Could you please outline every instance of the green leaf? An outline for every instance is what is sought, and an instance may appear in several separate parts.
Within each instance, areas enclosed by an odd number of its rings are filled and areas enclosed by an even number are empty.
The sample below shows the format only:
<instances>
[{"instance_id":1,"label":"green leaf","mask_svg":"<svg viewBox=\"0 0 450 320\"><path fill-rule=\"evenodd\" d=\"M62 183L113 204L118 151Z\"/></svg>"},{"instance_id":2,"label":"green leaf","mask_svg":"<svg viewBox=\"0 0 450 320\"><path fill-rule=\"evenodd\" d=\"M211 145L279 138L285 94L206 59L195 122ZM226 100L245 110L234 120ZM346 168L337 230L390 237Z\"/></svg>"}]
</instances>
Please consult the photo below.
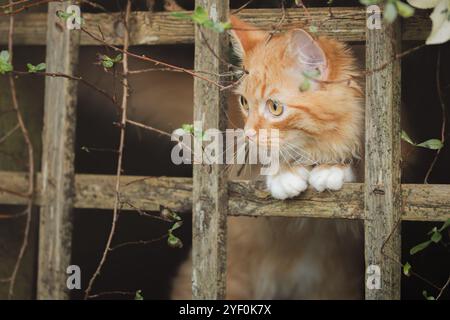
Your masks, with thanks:
<instances>
[{"instance_id":1,"label":"green leaf","mask_svg":"<svg viewBox=\"0 0 450 320\"><path fill-rule=\"evenodd\" d=\"M360 3L364 5L369 6L374 4L378 4L381 0L360 0Z\"/></svg>"},{"instance_id":2,"label":"green leaf","mask_svg":"<svg viewBox=\"0 0 450 320\"><path fill-rule=\"evenodd\" d=\"M108 68L112 68L114 66L114 62L111 60L103 60L102 63L103 67Z\"/></svg>"},{"instance_id":3,"label":"green leaf","mask_svg":"<svg viewBox=\"0 0 450 320\"><path fill-rule=\"evenodd\" d=\"M168 245L173 248L182 248L183 246L183 244L180 239L172 234L169 234L168 239Z\"/></svg>"},{"instance_id":4,"label":"green leaf","mask_svg":"<svg viewBox=\"0 0 450 320\"><path fill-rule=\"evenodd\" d=\"M410 255L413 255L423 250L428 247L431 243L433 241L429 240L428 241L421 243L417 245L410 249Z\"/></svg>"},{"instance_id":5,"label":"green leaf","mask_svg":"<svg viewBox=\"0 0 450 320\"><path fill-rule=\"evenodd\" d=\"M300 86L299 89L301 92L305 92L309 90L311 86L311 83L309 79L307 78L305 78L303 82Z\"/></svg>"},{"instance_id":6,"label":"green leaf","mask_svg":"<svg viewBox=\"0 0 450 320\"><path fill-rule=\"evenodd\" d=\"M438 231L437 231L433 233L431 237L431 241L435 242L433 243L439 243L437 242L441 241L442 237L442 234Z\"/></svg>"},{"instance_id":7,"label":"green leaf","mask_svg":"<svg viewBox=\"0 0 450 320\"><path fill-rule=\"evenodd\" d=\"M0 74L4 74L9 72L13 70L13 67L11 63L10 62L10 56L8 51L4 50L0 52Z\"/></svg>"},{"instance_id":8,"label":"green leaf","mask_svg":"<svg viewBox=\"0 0 450 320\"><path fill-rule=\"evenodd\" d=\"M422 293L424 297L428 300L434 300L436 299L432 296L429 296L426 290L425 289Z\"/></svg>"},{"instance_id":9,"label":"green leaf","mask_svg":"<svg viewBox=\"0 0 450 320\"><path fill-rule=\"evenodd\" d=\"M62 11L57 11L56 14L58 17L64 20L66 20L71 17L75 15L75 12L71 12L69 13Z\"/></svg>"},{"instance_id":10,"label":"green leaf","mask_svg":"<svg viewBox=\"0 0 450 320\"><path fill-rule=\"evenodd\" d=\"M114 66L115 62L119 62L122 58L122 55L119 54L116 58L110 58L109 56L103 55L101 59L102 59L101 63L104 68L111 68Z\"/></svg>"},{"instance_id":11,"label":"green leaf","mask_svg":"<svg viewBox=\"0 0 450 320\"><path fill-rule=\"evenodd\" d=\"M443 224L439 230L439 232L441 232L446 229L446 228L450 226L450 218L446 220L444 224Z\"/></svg>"},{"instance_id":12,"label":"green leaf","mask_svg":"<svg viewBox=\"0 0 450 320\"><path fill-rule=\"evenodd\" d=\"M318 27L313 25L309 27L309 31L312 33L317 33L318 31Z\"/></svg>"},{"instance_id":13,"label":"green leaf","mask_svg":"<svg viewBox=\"0 0 450 320\"><path fill-rule=\"evenodd\" d=\"M418 147L429 148L427 149L437 150L441 149L443 146L443 144L441 140L437 139L431 139L418 144L417 145Z\"/></svg>"},{"instance_id":14,"label":"green leaf","mask_svg":"<svg viewBox=\"0 0 450 320\"><path fill-rule=\"evenodd\" d=\"M405 141L410 144L415 146L416 145L405 131L402 130L401 135L401 139Z\"/></svg>"},{"instance_id":15,"label":"green leaf","mask_svg":"<svg viewBox=\"0 0 450 320\"><path fill-rule=\"evenodd\" d=\"M34 73L45 70L46 69L46 65L45 63L41 63L36 66L30 63L27 63L28 72L33 73Z\"/></svg>"},{"instance_id":16,"label":"green leaf","mask_svg":"<svg viewBox=\"0 0 450 320\"><path fill-rule=\"evenodd\" d=\"M404 275L409 277L411 275L410 273L411 267L410 262L409 264L408 262L404 264L403 267L403 273Z\"/></svg>"},{"instance_id":17,"label":"green leaf","mask_svg":"<svg viewBox=\"0 0 450 320\"><path fill-rule=\"evenodd\" d=\"M430 235L434 233L437 232L437 227L434 227L434 228L426 234Z\"/></svg>"},{"instance_id":18,"label":"green leaf","mask_svg":"<svg viewBox=\"0 0 450 320\"><path fill-rule=\"evenodd\" d=\"M413 16L415 11L414 8L409 5L405 3L400 1L397 1L395 2L399 15L405 18L409 18L409 17Z\"/></svg>"},{"instance_id":19,"label":"green leaf","mask_svg":"<svg viewBox=\"0 0 450 320\"><path fill-rule=\"evenodd\" d=\"M180 221L182 220L180 216L176 213L172 211L171 212L170 216L171 220L176 221Z\"/></svg>"},{"instance_id":20,"label":"green leaf","mask_svg":"<svg viewBox=\"0 0 450 320\"><path fill-rule=\"evenodd\" d=\"M191 124L183 124L181 128L187 133L188 133L192 134L194 131L194 126Z\"/></svg>"},{"instance_id":21,"label":"green leaf","mask_svg":"<svg viewBox=\"0 0 450 320\"><path fill-rule=\"evenodd\" d=\"M204 8L200 6L196 6L195 10L191 17L193 21L197 23L202 25L206 23L208 21L210 21L208 14Z\"/></svg>"},{"instance_id":22,"label":"green leaf","mask_svg":"<svg viewBox=\"0 0 450 320\"><path fill-rule=\"evenodd\" d=\"M182 19L186 19L190 20L191 19L191 15L188 14L183 12L172 12L171 15L172 16L176 18Z\"/></svg>"},{"instance_id":23,"label":"green leaf","mask_svg":"<svg viewBox=\"0 0 450 320\"><path fill-rule=\"evenodd\" d=\"M397 10L396 6L392 3L390 2L386 4L383 15L384 19L388 22L391 23L396 19L397 15Z\"/></svg>"},{"instance_id":24,"label":"green leaf","mask_svg":"<svg viewBox=\"0 0 450 320\"><path fill-rule=\"evenodd\" d=\"M28 72L32 73L36 72L36 67L33 65L29 63L27 63Z\"/></svg>"},{"instance_id":25,"label":"green leaf","mask_svg":"<svg viewBox=\"0 0 450 320\"><path fill-rule=\"evenodd\" d=\"M37 65L36 68L37 71L44 71L46 69L46 65L45 63L41 63Z\"/></svg>"},{"instance_id":26,"label":"green leaf","mask_svg":"<svg viewBox=\"0 0 450 320\"><path fill-rule=\"evenodd\" d=\"M122 57L123 57L121 53L119 53L116 57L111 60L115 63L118 63L122 61Z\"/></svg>"},{"instance_id":27,"label":"green leaf","mask_svg":"<svg viewBox=\"0 0 450 320\"><path fill-rule=\"evenodd\" d=\"M4 50L0 52L0 61L10 62L9 61L10 58L9 51Z\"/></svg>"},{"instance_id":28,"label":"green leaf","mask_svg":"<svg viewBox=\"0 0 450 320\"><path fill-rule=\"evenodd\" d=\"M175 12L171 14L173 16L177 18L184 19L190 19L195 23L206 28L211 29L219 33L221 33L227 30L232 28L231 22L216 22L211 19L208 15L207 11L201 6L197 6L194 11L191 15L181 12Z\"/></svg>"},{"instance_id":29,"label":"green leaf","mask_svg":"<svg viewBox=\"0 0 450 320\"><path fill-rule=\"evenodd\" d=\"M321 74L320 70L316 68L316 69L304 71L303 74L306 77L311 79L315 79L319 77Z\"/></svg>"},{"instance_id":30,"label":"green leaf","mask_svg":"<svg viewBox=\"0 0 450 320\"><path fill-rule=\"evenodd\" d=\"M144 300L144 298L142 294L142 291L141 290L137 290L135 294L135 296L134 300Z\"/></svg>"},{"instance_id":31,"label":"green leaf","mask_svg":"<svg viewBox=\"0 0 450 320\"><path fill-rule=\"evenodd\" d=\"M232 28L232 26L230 22L224 22L226 23L221 22L217 23L213 23L211 20L212 24L213 25L209 28L215 29L214 30L219 33L225 32L224 31Z\"/></svg>"},{"instance_id":32,"label":"green leaf","mask_svg":"<svg viewBox=\"0 0 450 320\"><path fill-rule=\"evenodd\" d=\"M179 221L175 222L173 226L169 229L169 233L171 233L175 230L181 227L183 223L182 221Z\"/></svg>"}]
</instances>

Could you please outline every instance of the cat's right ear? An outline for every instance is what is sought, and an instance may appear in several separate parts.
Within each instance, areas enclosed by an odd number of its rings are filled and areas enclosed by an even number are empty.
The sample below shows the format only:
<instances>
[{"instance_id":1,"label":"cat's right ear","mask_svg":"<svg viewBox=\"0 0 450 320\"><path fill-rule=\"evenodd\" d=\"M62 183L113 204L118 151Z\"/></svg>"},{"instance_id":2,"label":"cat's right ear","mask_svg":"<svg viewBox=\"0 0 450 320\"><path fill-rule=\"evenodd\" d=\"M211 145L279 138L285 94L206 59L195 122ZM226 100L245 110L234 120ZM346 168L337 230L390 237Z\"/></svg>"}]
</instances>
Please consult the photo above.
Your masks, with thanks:
<instances>
[{"instance_id":1,"label":"cat's right ear","mask_svg":"<svg viewBox=\"0 0 450 320\"><path fill-rule=\"evenodd\" d=\"M230 21L232 25L231 34L231 39L233 47L237 55L242 59L259 43L265 39L266 35L264 31L259 30L255 27L241 20L232 14L230 17Z\"/></svg>"}]
</instances>

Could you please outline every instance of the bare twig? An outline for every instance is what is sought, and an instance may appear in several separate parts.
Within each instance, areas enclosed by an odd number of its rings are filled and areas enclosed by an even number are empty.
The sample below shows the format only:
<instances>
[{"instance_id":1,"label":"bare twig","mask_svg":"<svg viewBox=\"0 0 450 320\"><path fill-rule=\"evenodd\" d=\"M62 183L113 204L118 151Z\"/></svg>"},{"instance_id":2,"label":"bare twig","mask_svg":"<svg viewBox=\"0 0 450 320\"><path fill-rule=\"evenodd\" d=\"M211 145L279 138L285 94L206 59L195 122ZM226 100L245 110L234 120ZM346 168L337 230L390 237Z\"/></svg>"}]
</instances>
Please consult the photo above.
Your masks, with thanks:
<instances>
[{"instance_id":1,"label":"bare twig","mask_svg":"<svg viewBox=\"0 0 450 320\"><path fill-rule=\"evenodd\" d=\"M11 9L7 12L0 12L0 16L5 15L14 15L33 7L45 4L51 2L57 2L57 1L61 2L63 0L42 0L28 4L24 4L24 5L17 9L13 9L15 5L19 4L18 2L10 1L9 5L6 5L5 8ZM27 2L29 1L24 1L21 3Z\"/></svg>"},{"instance_id":2,"label":"bare twig","mask_svg":"<svg viewBox=\"0 0 450 320\"><path fill-rule=\"evenodd\" d=\"M390 240L392 236L399 226L400 226L401 222L401 218L399 218L396 222L390 233L386 239L383 243L381 250L382 255L399 265L399 267L403 268L404 264L384 251L387 244ZM417 273L410 269L409 273L419 279L436 289L439 290L444 289L440 287L421 275Z\"/></svg>"},{"instance_id":3,"label":"bare twig","mask_svg":"<svg viewBox=\"0 0 450 320\"><path fill-rule=\"evenodd\" d=\"M141 60L145 61L150 62L156 65L160 65L186 73L190 75L206 81L215 85L220 88L225 88L221 84L215 81L205 77L197 73L196 71L177 66L161 61L155 59L144 55L139 55L131 52L126 49L122 49L110 44L105 41L84 28L81 28L81 30L93 39L111 48L116 51L128 56Z\"/></svg>"},{"instance_id":4,"label":"bare twig","mask_svg":"<svg viewBox=\"0 0 450 320\"><path fill-rule=\"evenodd\" d=\"M26 215L28 210L26 209L18 213L0 213L0 219L15 219Z\"/></svg>"},{"instance_id":5,"label":"bare twig","mask_svg":"<svg viewBox=\"0 0 450 320\"><path fill-rule=\"evenodd\" d=\"M103 252L102 257L98 265L96 270L90 280L87 288L85 291L85 299L88 299L94 283L96 279L100 274L103 266L107 258L108 253L109 253L116 228L120 201L120 180L122 172L123 153L125 140L126 124L127 118L128 96L129 95L128 88L128 56L124 55L122 64L123 68L123 91L121 109L121 116L120 139L118 153L118 159L116 175L116 181L115 192L116 194L114 204L112 222L110 232L107 241L106 246ZM127 52L129 45L129 20L131 12L131 0L127 1L124 23L125 24L124 47L124 51Z\"/></svg>"},{"instance_id":6,"label":"bare twig","mask_svg":"<svg viewBox=\"0 0 450 320\"><path fill-rule=\"evenodd\" d=\"M0 138L0 144L4 142L5 141L20 128L20 125L18 124L10 130L6 133L5 133L3 137Z\"/></svg>"},{"instance_id":7,"label":"bare twig","mask_svg":"<svg viewBox=\"0 0 450 320\"><path fill-rule=\"evenodd\" d=\"M15 75L26 76L24 75L35 76L56 77L66 78L70 80L78 81L90 88L93 89L104 96L109 99L112 103L117 104L117 102L115 98L110 95L104 90L91 83L80 76L74 76L62 73L37 72L32 73L24 71L11 71L11 73Z\"/></svg>"},{"instance_id":8,"label":"bare twig","mask_svg":"<svg viewBox=\"0 0 450 320\"><path fill-rule=\"evenodd\" d=\"M440 68L441 52L439 49L437 57L436 76L436 84L438 96L440 102L442 113L441 136L441 141L443 145L445 143L446 133L445 134L446 126L446 119L447 117L446 112L446 108L441 88L440 73ZM435 165L439 157L442 148L437 150L433 160L426 174L423 182L427 185L429 177L432 172Z\"/></svg>"},{"instance_id":9,"label":"bare twig","mask_svg":"<svg viewBox=\"0 0 450 320\"><path fill-rule=\"evenodd\" d=\"M17 274L21 265L24 255L28 245L29 233L31 225L31 216L33 203L34 185L34 152L27 127L24 122L19 106L16 87L13 74L9 74L9 81L11 93L13 108L16 113L18 124L19 125L27 147L28 163L28 197L29 197L26 208L26 216L25 229L23 235L22 242L15 265L9 280L8 300L13 297ZM10 55L10 63L13 64L13 44L14 22L14 15L10 15L9 22L8 47ZM13 0L10 0L8 4L13 5Z\"/></svg>"},{"instance_id":10,"label":"bare twig","mask_svg":"<svg viewBox=\"0 0 450 320\"><path fill-rule=\"evenodd\" d=\"M243 10L244 9L254 1L255 0L250 0L248 1L243 5L237 9L232 12L232 14L236 14Z\"/></svg>"},{"instance_id":11,"label":"bare twig","mask_svg":"<svg viewBox=\"0 0 450 320\"><path fill-rule=\"evenodd\" d=\"M138 127L151 131L164 135L168 137L172 137L173 136L169 133L155 128L148 125L143 124L138 122L127 119L126 122L127 123L132 125Z\"/></svg>"},{"instance_id":12,"label":"bare twig","mask_svg":"<svg viewBox=\"0 0 450 320\"><path fill-rule=\"evenodd\" d=\"M136 245L145 245L157 242L162 240L168 237L170 235L167 233L157 238L149 240L145 240L131 241L122 243L110 248L109 251L111 252L117 249L129 246Z\"/></svg>"},{"instance_id":13,"label":"bare twig","mask_svg":"<svg viewBox=\"0 0 450 320\"><path fill-rule=\"evenodd\" d=\"M446 289L450 284L450 275L449 278L448 278L446 283L445 284L440 290L436 298L436 300L439 300Z\"/></svg>"},{"instance_id":14,"label":"bare twig","mask_svg":"<svg viewBox=\"0 0 450 320\"><path fill-rule=\"evenodd\" d=\"M135 296L136 292L117 291L110 291L108 292L102 292L88 296L90 297L87 298L92 299L99 298L105 296L115 295L130 296Z\"/></svg>"}]
</instances>

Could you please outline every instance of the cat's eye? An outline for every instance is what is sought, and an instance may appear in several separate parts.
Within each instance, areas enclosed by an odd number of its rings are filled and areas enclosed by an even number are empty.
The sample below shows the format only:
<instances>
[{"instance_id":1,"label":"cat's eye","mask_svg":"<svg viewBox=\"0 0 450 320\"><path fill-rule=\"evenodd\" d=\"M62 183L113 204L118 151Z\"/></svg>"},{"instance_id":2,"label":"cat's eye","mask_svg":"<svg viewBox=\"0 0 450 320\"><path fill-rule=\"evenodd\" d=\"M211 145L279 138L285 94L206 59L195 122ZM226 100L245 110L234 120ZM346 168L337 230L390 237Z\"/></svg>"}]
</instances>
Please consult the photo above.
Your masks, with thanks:
<instances>
[{"instance_id":1,"label":"cat's eye","mask_svg":"<svg viewBox=\"0 0 450 320\"><path fill-rule=\"evenodd\" d=\"M241 95L239 98L239 101L242 108L246 111L248 111L249 107L248 105L248 101L246 100L244 96Z\"/></svg>"},{"instance_id":2,"label":"cat's eye","mask_svg":"<svg viewBox=\"0 0 450 320\"><path fill-rule=\"evenodd\" d=\"M267 108L271 114L275 116L279 116L283 113L284 109L283 105L280 103L276 101L269 99L266 103Z\"/></svg>"}]
</instances>

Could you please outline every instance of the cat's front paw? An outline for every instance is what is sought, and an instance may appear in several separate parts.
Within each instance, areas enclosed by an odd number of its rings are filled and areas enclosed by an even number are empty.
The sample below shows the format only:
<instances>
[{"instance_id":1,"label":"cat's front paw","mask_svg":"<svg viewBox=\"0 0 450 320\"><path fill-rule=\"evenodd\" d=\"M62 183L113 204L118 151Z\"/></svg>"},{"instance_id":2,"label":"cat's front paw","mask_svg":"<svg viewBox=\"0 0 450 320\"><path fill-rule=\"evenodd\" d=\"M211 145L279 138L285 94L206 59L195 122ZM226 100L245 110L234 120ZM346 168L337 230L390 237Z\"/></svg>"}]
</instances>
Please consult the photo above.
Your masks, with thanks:
<instances>
[{"instance_id":1,"label":"cat's front paw","mask_svg":"<svg viewBox=\"0 0 450 320\"><path fill-rule=\"evenodd\" d=\"M278 173L279 174L267 176L267 186L269 191L274 198L282 200L296 196L307 189L307 183L309 175L309 171L303 167L296 167L296 168Z\"/></svg>"},{"instance_id":2,"label":"cat's front paw","mask_svg":"<svg viewBox=\"0 0 450 320\"><path fill-rule=\"evenodd\" d=\"M352 170L349 166L338 166L340 165L333 166L323 165L319 165L314 168L310 173L309 178L309 184L315 189L320 192L324 191L325 189L334 190L338 190L342 188L344 182L350 182L354 180L354 176Z\"/></svg>"}]
</instances>

